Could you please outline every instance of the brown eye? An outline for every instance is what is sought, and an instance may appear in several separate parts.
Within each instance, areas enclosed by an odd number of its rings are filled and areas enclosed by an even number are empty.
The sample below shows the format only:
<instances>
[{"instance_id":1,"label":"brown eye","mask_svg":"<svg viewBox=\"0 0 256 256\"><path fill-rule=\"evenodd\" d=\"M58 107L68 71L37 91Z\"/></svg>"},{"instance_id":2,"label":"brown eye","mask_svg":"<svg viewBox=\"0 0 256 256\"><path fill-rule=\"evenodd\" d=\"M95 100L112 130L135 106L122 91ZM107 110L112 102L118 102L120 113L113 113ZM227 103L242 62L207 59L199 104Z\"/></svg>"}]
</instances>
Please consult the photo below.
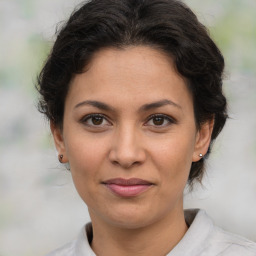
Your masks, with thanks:
<instances>
[{"instance_id":1,"label":"brown eye","mask_svg":"<svg viewBox=\"0 0 256 256\"><path fill-rule=\"evenodd\" d=\"M145 125L160 128L166 127L168 126L177 123L176 120L171 117L167 115L161 114L157 114L150 116L150 117L146 123Z\"/></svg>"},{"instance_id":2,"label":"brown eye","mask_svg":"<svg viewBox=\"0 0 256 256\"><path fill-rule=\"evenodd\" d=\"M101 125L103 121L103 117L99 116L93 116L92 118L91 116L91 120L93 124L94 125Z\"/></svg>"},{"instance_id":3,"label":"brown eye","mask_svg":"<svg viewBox=\"0 0 256 256\"><path fill-rule=\"evenodd\" d=\"M153 124L158 126L159 125L163 125L164 121L165 121L164 117L158 116L152 118Z\"/></svg>"},{"instance_id":4,"label":"brown eye","mask_svg":"<svg viewBox=\"0 0 256 256\"><path fill-rule=\"evenodd\" d=\"M91 114L87 116L86 116L83 118L82 118L81 122L87 126L100 128L101 127L112 125L110 123L104 115L98 114Z\"/></svg>"}]
</instances>

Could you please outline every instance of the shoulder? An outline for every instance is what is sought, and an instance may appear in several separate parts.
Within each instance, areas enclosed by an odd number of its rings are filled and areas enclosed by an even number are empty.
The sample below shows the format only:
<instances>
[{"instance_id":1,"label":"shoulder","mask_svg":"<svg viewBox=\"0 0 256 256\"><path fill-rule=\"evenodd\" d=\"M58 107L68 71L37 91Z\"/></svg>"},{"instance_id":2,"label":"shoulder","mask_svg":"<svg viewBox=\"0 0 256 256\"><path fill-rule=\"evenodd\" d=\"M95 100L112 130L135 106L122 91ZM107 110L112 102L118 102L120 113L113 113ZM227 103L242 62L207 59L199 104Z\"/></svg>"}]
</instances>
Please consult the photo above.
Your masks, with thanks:
<instances>
[{"instance_id":1,"label":"shoulder","mask_svg":"<svg viewBox=\"0 0 256 256\"><path fill-rule=\"evenodd\" d=\"M217 255L228 256L256 256L256 243L253 242L245 238L235 234L230 233L219 227L215 225L211 218L207 215L205 211L201 210L196 210L195 212L196 214L192 226L195 224L194 230L196 234L197 233L205 232L205 236L202 240L202 245L203 250L202 250L200 255L205 256L213 256Z\"/></svg>"},{"instance_id":2,"label":"shoulder","mask_svg":"<svg viewBox=\"0 0 256 256\"><path fill-rule=\"evenodd\" d=\"M89 242L92 238L92 230L91 223L89 223L83 227L78 236L76 240L65 245L56 250L55 250L45 256L79 256L83 255L90 256L96 256L92 250L91 249Z\"/></svg>"},{"instance_id":3,"label":"shoulder","mask_svg":"<svg viewBox=\"0 0 256 256\"><path fill-rule=\"evenodd\" d=\"M185 210L185 215L186 221L190 227L185 235L170 255L171 256L177 255L196 256L256 256L256 243L252 242L247 239L237 235L228 232L216 226L210 217L206 213L204 210L194 209Z\"/></svg>"},{"instance_id":4,"label":"shoulder","mask_svg":"<svg viewBox=\"0 0 256 256\"><path fill-rule=\"evenodd\" d=\"M74 256L75 254L74 250L75 246L75 241L71 242L53 251L46 255L47 256Z\"/></svg>"},{"instance_id":5,"label":"shoulder","mask_svg":"<svg viewBox=\"0 0 256 256\"><path fill-rule=\"evenodd\" d=\"M214 226L214 228L212 234L209 238L209 245L206 251L216 251L221 254L219 255L228 256L256 256L256 243L245 238L231 233L224 230L218 227ZM207 253L204 255L208 255Z\"/></svg>"}]
</instances>

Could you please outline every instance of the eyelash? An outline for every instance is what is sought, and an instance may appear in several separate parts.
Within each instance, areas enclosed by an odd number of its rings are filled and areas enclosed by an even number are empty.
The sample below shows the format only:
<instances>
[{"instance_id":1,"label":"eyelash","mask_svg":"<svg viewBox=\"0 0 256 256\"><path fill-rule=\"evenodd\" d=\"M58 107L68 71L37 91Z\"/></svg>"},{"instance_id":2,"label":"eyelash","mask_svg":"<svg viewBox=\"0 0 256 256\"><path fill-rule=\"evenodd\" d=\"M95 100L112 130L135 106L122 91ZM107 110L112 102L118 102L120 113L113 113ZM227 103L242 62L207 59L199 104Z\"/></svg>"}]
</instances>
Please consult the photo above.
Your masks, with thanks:
<instances>
[{"instance_id":1,"label":"eyelash","mask_svg":"<svg viewBox=\"0 0 256 256\"><path fill-rule=\"evenodd\" d=\"M153 118L159 117L164 119L164 121L167 120L168 122L168 124L166 125L152 125L152 126L160 128L165 127L171 124L175 124L178 122L175 119L167 115L163 114L155 114L151 115L147 120L147 124L150 120L153 120Z\"/></svg>"},{"instance_id":2,"label":"eyelash","mask_svg":"<svg viewBox=\"0 0 256 256\"><path fill-rule=\"evenodd\" d=\"M105 119L103 120L107 120L108 123L110 123L106 117L105 115L99 114L90 114L88 115L87 115L81 119L81 122L86 125L92 127L100 127L100 125L98 125L88 124L87 121L92 118L99 117Z\"/></svg>"},{"instance_id":3,"label":"eyelash","mask_svg":"<svg viewBox=\"0 0 256 256\"><path fill-rule=\"evenodd\" d=\"M167 120L168 122L168 124L162 125L145 125L148 126L153 126L158 128L162 128L167 126L171 124L175 124L178 122L175 119L167 115L161 114L154 114L150 116L149 117L146 122L147 123L154 118L159 117L164 119L164 121ZM101 125L103 124L98 125L90 124L86 123L92 118L99 117L105 119L103 120L107 120L108 123L110 123L108 119L105 115L99 114L89 114L81 119L81 123L82 123L90 127L95 127L99 128L103 127Z\"/></svg>"}]
</instances>

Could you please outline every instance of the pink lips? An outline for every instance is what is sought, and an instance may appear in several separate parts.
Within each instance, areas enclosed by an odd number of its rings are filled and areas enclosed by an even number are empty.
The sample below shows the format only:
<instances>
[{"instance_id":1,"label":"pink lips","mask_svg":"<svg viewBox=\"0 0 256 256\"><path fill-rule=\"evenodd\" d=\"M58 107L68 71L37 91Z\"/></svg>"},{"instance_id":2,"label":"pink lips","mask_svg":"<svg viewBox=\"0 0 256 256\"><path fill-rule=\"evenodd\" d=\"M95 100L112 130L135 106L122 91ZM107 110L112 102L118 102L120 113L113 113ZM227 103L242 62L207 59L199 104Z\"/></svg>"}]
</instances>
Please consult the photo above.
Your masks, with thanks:
<instances>
[{"instance_id":1,"label":"pink lips","mask_svg":"<svg viewBox=\"0 0 256 256\"><path fill-rule=\"evenodd\" d=\"M138 195L142 193L152 186L153 184L147 181L140 179L135 178L127 179L118 178L114 179L111 179L103 182L106 186L109 189L115 194L122 197L133 197Z\"/></svg>"}]
</instances>

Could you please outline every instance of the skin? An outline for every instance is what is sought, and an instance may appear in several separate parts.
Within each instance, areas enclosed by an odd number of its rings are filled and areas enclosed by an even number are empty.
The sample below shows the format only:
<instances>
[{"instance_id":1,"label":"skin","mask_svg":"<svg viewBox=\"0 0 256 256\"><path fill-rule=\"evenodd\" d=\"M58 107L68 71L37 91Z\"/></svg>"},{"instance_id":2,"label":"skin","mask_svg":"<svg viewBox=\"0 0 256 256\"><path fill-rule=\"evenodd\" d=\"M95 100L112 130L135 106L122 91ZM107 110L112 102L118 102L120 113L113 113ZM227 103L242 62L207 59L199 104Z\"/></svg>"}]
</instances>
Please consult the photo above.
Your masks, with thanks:
<instances>
[{"instance_id":1,"label":"skin","mask_svg":"<svg viewBox=\"0 0 256 256\"><path fill-rule=\"evenodd\" d=\"M98 51L84 73L74 76L65 103L63 131L51 124L52 131L58 152L63 155L63 162L69 162L74 183L79 194L88 207L93 227L93 240L91 246L97 255L166 255L181 239L187 230L183 209L183 191L187 181L192 161L200 160L199 153L205 154L209 146L213 122L206 122L198 131L195 124L192 96L186 86L186 82L175 70L172 60L160 51L143 46L120 49L109 48ZM102 182L114 178L138 178L149 181L153 184L145 191L137 196L126 198L118 196L108 189ZM110 109L105 109L90 101L96 101L106 104ZM103 116L90 118L89 114L100 114ZM148 108L144 107L156 102L161 102ZM151 117L156 114L163 116Z\"/></svg>"}]
</instances>

